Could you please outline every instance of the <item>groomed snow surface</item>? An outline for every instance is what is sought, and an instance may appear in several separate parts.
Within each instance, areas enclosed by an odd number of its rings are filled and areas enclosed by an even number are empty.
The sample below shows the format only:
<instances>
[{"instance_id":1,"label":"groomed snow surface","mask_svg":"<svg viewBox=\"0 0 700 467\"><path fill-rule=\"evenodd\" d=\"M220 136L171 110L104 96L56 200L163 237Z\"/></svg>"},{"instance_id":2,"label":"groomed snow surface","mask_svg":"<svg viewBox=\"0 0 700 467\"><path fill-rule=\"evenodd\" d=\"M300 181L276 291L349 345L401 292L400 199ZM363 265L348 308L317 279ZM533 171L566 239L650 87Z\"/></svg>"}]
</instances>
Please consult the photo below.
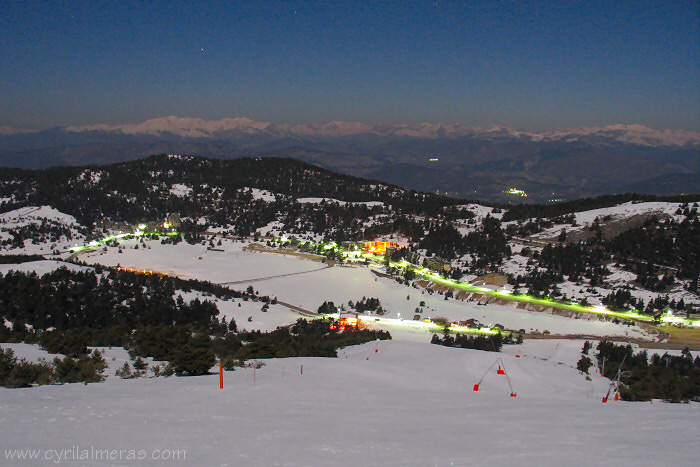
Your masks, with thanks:
<instances>
[{"instance_id":1,"label":"groomed snow surface","mask_svg":"<svg viewBox=\"0 0 700 467\"><path fill-rule=\"evenodd\" d=\"M0 444L6 455L8 449L34 449L43 455L47 450L106 449L143 451L149 457L154 451L177 450L181 460L106 461L88 458L68 465L132 465L273 466L408 466L529 465L537 466L592 465L638 466L643 465L695 465L700 457L698 437L699 404L634 403L616 402L601 403L608 381L594 374L589 382L571 366L578 357L582 342L533 342L506 348L503 354L450 348L410 341L385 341L344 349L338 359L302 358L267 360L263 368L225 372L223 390L215 373L202 377L123 380L112 377L103 383L0 390ZM507 379L491 368L476 393L473 386L500 355L517 397L511 397ZM51 465L53 460L10 462L6 465Z\"/></svg>"}]
</instances>

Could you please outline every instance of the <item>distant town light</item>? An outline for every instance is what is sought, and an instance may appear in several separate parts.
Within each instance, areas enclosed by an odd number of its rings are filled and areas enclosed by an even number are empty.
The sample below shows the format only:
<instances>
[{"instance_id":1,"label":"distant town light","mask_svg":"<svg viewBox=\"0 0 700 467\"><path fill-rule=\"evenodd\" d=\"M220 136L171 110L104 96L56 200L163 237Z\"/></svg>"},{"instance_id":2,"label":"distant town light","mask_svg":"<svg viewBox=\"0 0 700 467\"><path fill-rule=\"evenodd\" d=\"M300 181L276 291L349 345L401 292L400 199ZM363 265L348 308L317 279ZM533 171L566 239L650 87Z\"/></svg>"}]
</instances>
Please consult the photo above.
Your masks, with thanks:
<instances>
[{"instance_id":1,"label":"distant town light","mask_svg":"<svg viewBox=\"0 0 700 467\"><path fill-rule=\"evenodd\" d=\"M514 187L504 191L504 193L509 194L515 195L523 197L527 197L528 196L526 192L515 187Z\"/></svg>"}]
</instances>

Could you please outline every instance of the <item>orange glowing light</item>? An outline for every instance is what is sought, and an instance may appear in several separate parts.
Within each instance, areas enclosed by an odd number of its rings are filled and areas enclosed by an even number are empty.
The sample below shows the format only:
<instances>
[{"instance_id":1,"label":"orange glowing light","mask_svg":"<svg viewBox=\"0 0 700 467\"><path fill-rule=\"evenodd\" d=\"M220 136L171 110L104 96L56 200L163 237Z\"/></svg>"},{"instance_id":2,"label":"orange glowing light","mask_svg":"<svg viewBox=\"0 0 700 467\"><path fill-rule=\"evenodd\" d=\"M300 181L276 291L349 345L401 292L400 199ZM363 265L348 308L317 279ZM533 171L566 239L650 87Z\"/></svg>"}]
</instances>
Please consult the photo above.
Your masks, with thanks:
<instances>
[{"instance_id":1,"label":"orange glowing light","mask_svg":"<svg viewBox=\"0 0 700 467\"><path fill-rule=\"evenodd\" d=\"M330 329L344 330L348 330L352 329L353 330L361 328L361 322L358 318L354 317L344 317L337 320L330 325Z\"/></svg>"},{"instance_id":2,"label":"orange glowing light","mask_svg":"<svg viewBox=\"0 0 700 467\"><path fill-rule=\"evenodd\" d=\"M396 243L392 241L379 241L375 242L364 242L364 250L369 253L380 255L386 254L386 249L389 247L397 247Z\"/></svg>"}]
</instances>

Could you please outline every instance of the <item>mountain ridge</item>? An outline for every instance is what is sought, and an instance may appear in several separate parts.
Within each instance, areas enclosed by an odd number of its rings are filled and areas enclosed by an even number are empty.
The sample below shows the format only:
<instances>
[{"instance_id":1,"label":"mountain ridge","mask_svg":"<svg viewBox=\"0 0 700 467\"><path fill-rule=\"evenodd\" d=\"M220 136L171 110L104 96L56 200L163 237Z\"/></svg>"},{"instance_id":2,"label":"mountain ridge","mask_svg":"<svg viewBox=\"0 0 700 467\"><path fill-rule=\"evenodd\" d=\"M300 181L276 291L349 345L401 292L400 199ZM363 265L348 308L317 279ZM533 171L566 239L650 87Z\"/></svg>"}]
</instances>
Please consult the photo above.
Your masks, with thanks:
<instances>
[{"instance_id":1,"label":"mountain ridge","mask_svg":"<svg viewBox=\"0 0 700 467\"><path fill-rule=\"evenodd\" d=\"M473 198L496 202L547 202L634 191L649 194L689 193L700 185L700 133L681 130L654 130L641 125L615 125L533 133L497 126L487 128L425 123L375 126L354 122L332 122L324 124L275 124L243 118L212 120L183 118L170 116L127 125L96 125L84 127L59 127L33 132L13 132L5 127L0 132L0 166L31 168L41 168L56 165L80 165L126 161L162 153L189 154L226 159L242 157L291 157L351 175L366 176L418 190L437 192L454 197ZM527 198L512 194L511 188L527 193Z\"/></svg>"},{"instance_id":2,"label":"mountain ridge","mask_svg":"<svg viewBox=\"0 0 700 467\"><path fill-rule=\"evenodd\" d=\"M5 136L38 134L49 130L56 130L68 133L105 132L126 135L139 135L160 136L169 135L187 138L225 138L234 134L262 135L273 137L332 138L364 135L371 135L387 137L442 138L471 136L476 137L508 138L525 139L535 141L555 141L581 137L597 136L621 142L651 146L665 145L670 146L679 146L700 144L700 132L676 129L655 129L639 124L616 124L599 127L578 127L570 129L553 129L542 131L524 131L497 125L489 127L471 126L456 123L450 124L425 122L413 124L373 125L360 122L334 121L323 124L306 123L288 124L276 124L268 122L259 122L246 117L238 117L209 120L198 118L169 116L150 119L142 122L116 125L100 124L57 127L45 130L31 130L17 129L6 126L0 127L0 135Z\"/></svg>"}]
</instances>

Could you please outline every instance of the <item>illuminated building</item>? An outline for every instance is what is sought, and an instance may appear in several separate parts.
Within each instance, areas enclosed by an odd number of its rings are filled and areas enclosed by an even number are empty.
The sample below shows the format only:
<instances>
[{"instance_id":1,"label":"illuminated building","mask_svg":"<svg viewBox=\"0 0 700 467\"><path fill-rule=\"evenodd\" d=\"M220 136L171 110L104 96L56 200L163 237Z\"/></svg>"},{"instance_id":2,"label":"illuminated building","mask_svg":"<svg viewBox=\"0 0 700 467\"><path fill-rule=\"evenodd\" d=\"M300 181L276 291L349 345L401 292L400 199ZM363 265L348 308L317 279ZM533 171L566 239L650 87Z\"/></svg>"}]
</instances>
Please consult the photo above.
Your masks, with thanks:
<instances>
[{"instance_id":1,"label":"illuminated building","mask_svg":"<svg viewBox=\"0 0 700 467\"><path fill-rule=\"evenodd\" d=\"M387 247L395 247L399 246L395 242L391 241L377 241L375 242L364 242L364 248L365 252L377 255L385 255Z\"/></svg>"}]
</instances>

